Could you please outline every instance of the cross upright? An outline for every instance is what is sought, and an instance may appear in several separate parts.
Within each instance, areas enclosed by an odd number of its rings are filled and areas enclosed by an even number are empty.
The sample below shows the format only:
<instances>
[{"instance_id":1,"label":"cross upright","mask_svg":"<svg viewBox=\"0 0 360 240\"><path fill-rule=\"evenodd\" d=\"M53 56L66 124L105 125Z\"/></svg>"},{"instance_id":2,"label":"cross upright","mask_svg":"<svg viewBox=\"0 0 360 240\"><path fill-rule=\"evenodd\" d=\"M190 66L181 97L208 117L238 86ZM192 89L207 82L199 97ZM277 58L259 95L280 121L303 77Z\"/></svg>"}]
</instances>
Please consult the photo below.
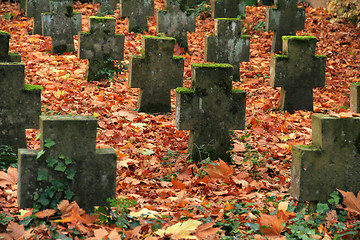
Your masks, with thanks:
<instances>
[{"instance_id":1,"label":"cross upright","mask_svg":"<svg viewBox=\"0 0 360 240\"><path fill-rule=\"evenodd\" d=\"M356 113L360 113L360 82L354 82L350 84L350 110Z\"/></svg>"},{"instance_id":2,"label":"cross upright","mask_svg":"<svg viewBox=\"0 0 360 240\"><path fill-rule=\"evenodd\" d=\"M116 152L111 148L95 149L96 144L97 122L97 118L90 116L40 116L40 129L41 135L40 142L41 150L19 149L19 155L18 203L21 208L32 208L35 201L34 197L38 198L40 203L46 207L52 204L52 199L57 200L67 199L74 200L83 208L87 211L94 211L93 206L107 205L107 198L111 198L115 197L116 189ZM56 182L57 188L54 189L54 182Z\"/></svg>"},{"instance_id":3,"label":"cross upright","mask_svg":"<svg viewBox=\"0 0 360 240\"><path fill-rule=\"evenodd\" d=\"M26 0L26 10L25 12L27 17L32 17L33 19L33 27L32 34L37 34L41 35L42 33L42 19L41 14L44 13L49 12L50 9L49 0Z\"/></svg>"},{"instance_id":4,"label":"cross upright","mask_svg":"<svg viewBox=\"0 0 360 240\"><path fill-rule=\"evenodd\" d=\"M360 188L360 150L359 146L360 134L360 117L344 118L338 118L323 114L312 114L312 145L303 145L293 146L292 153L291 186L290 194L299 201L320 202L327 203L331 193L339 189L345 191L350 191L357 193Z\"/></svg>"},{"instance_id":5,"label":"cross upright","mask_svg":"<svg viewBox=\"0 0 360 240\"><path fill-rule=\"evenodd\" d=\"M51 13L42 13L42 28L43 36L51 36L52 38L51 52L60 54L66 52L71 52L75 51L74 44L73 35L77 35L82 28L81 21L81 14L73 12L73 1L69 0L50 0L50 9Z\"/></svg>"},{"instance_id":6,"label":"cross upright","mask_svg":"<svg viewBox=\"0 0 360 240\"><path fill-rule=\"evenodd\" d=\"M298 0L275 0L275 8L266 8L266 31L274 31L272 42L272 52L282 51L282 36L289 35L296 35L296 31L299 30L304 29L305 15L305 9L297 7Z\"/></svg>"},{"instance_id":7,"label":"cross upright","mask_svg":"<svg viewBox=\"0 0 360 240\"><path fill-rule=\"evenodd\" d=\"M207 63L203 64L192 64L191 68L192 74L192 89L184 88L176 88L176 128L180 130L190 130L188 149L191 159L198 162L209 157L214 160L220 158L225 161L230 161L230 135L229 130L234 129L244 129L245 123L245 116L246 94L244 90L232 90L232 83L233 67L229 64L212 64Z\"/></svg>"},{"instance_id":8,"label":"cross upright","mask_svg":"<svg viewBox=\"0 0 360 240\"><path fill-rule=\"evenodd\" d=\"M0 62L21 62L21 55L17 53L9 53L9 50L10 36L11 38L10 33L2 31L0 31Z\"/></svg>"},{"instance_id":9,"label":"cross upright","mask_svg":"<svg viewBox=\"0 0 360 240\"><path fill-rule=\"evenodd\" d=\"M122 18L127 17L128 19L128 32L133 32L137 33L140 32L148 31L147 17L149 16L153 16L154 14L154 0L120 0L120 14Z\"/></svg>"},{"instance_id":10,"label":"cross upright","mask_svg":"<svg viewBox=\"0 0 360 240\"><path fill-rule=\"evenodd\" d=\"M38 119L41 114L41 92L42 86L24 84L25 64L13 62L11 63L0 63L0 141L0 145L5 145L12 146L15 150L20 147L27 147L26 140L25 129L34 129L38 128Z\"/></svg>"},{"instance_id":11,"label":"cross upright","mask_svg":"<svg viewBox=\"0 0 360 240\"><path fill-rule=\"evenodd\" d=\"M213 19L220 18L244 18L245 16L246 0L213 0L212 3L212 17Z\"/></svg>"},{"instance_id":12,"label":"cross upright","mask_svg":"<svg viewBox=\"0 0 360 240\"><path fill-rule=\"evenodd\" d=\"M98 10L101 13L105 13L110 15L114 14L115 9L116 11L118 0L93 0L93 3L97 4L100 3L100 6Z\"/></svg>"},{"instance_id":13,"label":"cross upright","mask_svg":"<svg viewBox=\"0 0 360 240\"><path fill-rule=\"evenodd\" d=\"M173 56L174 47L176 39L165 37L160 38L158 37L147 36L142 38L142 44L143 52L142 56L130 56L129 79L129 86L132 88L141 88L137 105L139 111L152 113L165 112L171 112L171 101L170 90L180 86L182 86L183 79L184 61L183 57Z\"/></svg>"},{"instance_id":14,"label":"cross upright","mask_svg":"<svg viewBox=\"0 0 360 240\"><path fill-rule=\"evenodd\" d=\"M249 61L250 36L246 35L241 35L242 25L242 21L239 19L226 19L222 18L220 19L215 19L215 36L206 36L205 41L205 61L211 62L212 61L219 63L228 63L232 65L234 69L233 74L233 81L240 81L239 66L239 61Z\"/></svg>"},{"instance_id":15,"label":"cross upright","mask_svg":"<svg viewBox=\"0 0 360 240\"><path fill-rule=\"evenodd\" d=\"M196 15L193 9L187 9L187 0L165 0L165 10L158 10L157 15L157 32L165 32L169 36L174 37L179 45L181 47L188 51L187 32L195 32L195 19Z\"/></svg>"},{"instance_id":16,"label":"cross upright","mask_svg":"<svg viewBox=\"0 0 360 240\"><path fill-rule=\"evenodd\" d=\"M323 87L325 83L326 56L319 55L315 55L316 41L316 37L306 36L283 36L283 55L272 55L270 65L270 85L273 87L281 87L279 107L280 110L285 110L292 113L296 110L306 110L313 111L313 87Z\"/></svg>"},{"instance_id":17,"label":"cross upright","mask_svg":"<svg viewBox=\"0 0 360 240\"><path fill-rule=\"evenodd\" d=\"M88 81L97 81L108 78L108 76L114 73L114 60L122 60L124 53L124 35L119 34L115 34L116 19L111 17L89 17L90 32L79 32L79 40L78 57L81 59L88 59L87 78Z\"/></svg>"}]
</instances>

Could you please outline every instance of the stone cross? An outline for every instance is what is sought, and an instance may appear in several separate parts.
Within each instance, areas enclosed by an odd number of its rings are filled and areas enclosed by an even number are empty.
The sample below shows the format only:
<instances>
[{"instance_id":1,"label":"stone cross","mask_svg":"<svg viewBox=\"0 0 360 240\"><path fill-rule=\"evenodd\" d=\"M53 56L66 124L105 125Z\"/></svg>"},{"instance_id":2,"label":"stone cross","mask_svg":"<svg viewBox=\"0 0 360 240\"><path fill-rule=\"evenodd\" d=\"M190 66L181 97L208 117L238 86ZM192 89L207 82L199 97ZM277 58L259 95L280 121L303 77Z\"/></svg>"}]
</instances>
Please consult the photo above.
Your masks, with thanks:
<instances>
[{"instance_id":1,"label":"stone cross","mask_svg":"<svg viewBox=\"0 0 360 240\"><path fill-rule=\"evenodd\" d=\"M17 53L9 53L9 48L10 36L11 38L10 33L2 31L0 31L0 62L21 62L21 55Z\"/></svg>"},{"instance_id":2,"label":"stone cross","mask_svg":"<svg viewBox=\"0 0 360 240\"><path fill-rule=\"evenodd\" d=\"M130 56L129 73L129 86L132 88L141 88L137 105L139 111L152 113L165 112L171 112L171 101L170 90L183 85L184 58L177 56L173 57L173 53L175 44L175 38L161 37L163 38L147 36L142 38L142 44L143 52L142 56Z\"/></svg>"},{"instance_id":3,"label":"stone cross","mask_svg":"<svg viewBox=\"0 0 360 240\"><path fill-rule=\"evenodd\" d=\"M26 0L19 0L19 11L24 11L25 13L26 9Z\"/></svg>"},{"instance_id":4,"label":"stone cross","mask_svg":"<svg viewBox=\"0 0 360 240\"><path fill-rule=\"evenodd\" d=\"M13 62L11 63L0 63L0 141L0 145L7 145L12 147L15 149L22 147L22 148L27 147L25 131L27 129L34 129L38 128L38 119L41 114L41 92L42 86L24 84L25 64Z\"/></svg>"},{"instance_id":5,"label":"stone cross","mask_svg":"<svg viewBox=\"0 0 360 240\"><path fill-rule=\"evenodd\" d=\"M180 130L190 130L188 150L191 159L198 162L209 157L213 160L220 158L225 161L230 161L230 153L229 155L231 137L229 131L231 129L244 129L245 121L246 92L242 90L233 90L232 85L233 67L229 64L212 64L207 63L203 64L192 64L191 68L193 77L192 82L192 89L184 88L176 88L176 128Z\"/></svg>"},{"instance_id":6,"label":"stone cross","mask_svg":"<svg viewBox=\"0 0 360 240\"><path fill-rule=\"evenodd\" d=\"M64 199L74 197L69 200L75 200L81 208L87 211L93 211L94 206L108 205L106 199L115 197L116 191L116 152L111 148L95 149L96 144L97 118L90 116L40 116L40 126L41 136L40 140L41 150L19 149L18 154L19 161L18 180L18 203L21 208L32 208L35 202L34 197L38 198L40 203L45 207L52 204L49 200L53 199L57 201Z\"/></svg>"},{"instance_id":7,"label":"stone cross","mask_svg":"<svg viewBox=\"0 0 360 240\"><path fill-rule=\"evenodd\" d=\"M37 34L41 35L42 33L42 19L41 14L44 13L49 12L50 10L49 0L26 0L26 9L25 13L27 17L33 17L33 27L32 34Z\"/></svg>"},{"instance_id":8,"label":"stone cross","mask_svg":"<svg viewBox=\"0 0 360 240\"><path fill-rule=\"evenodd\" d=\"M117 6L118 0L93 0L93 3L96 4L100 3L100 8L99 6L98 12L103 13L110 15L113 15L115 10L116 10Z\"/></svg>"},{"instance_id":9,"label":"stone cross","mask_svg":"<svg viewBox=\"0 0 360 240\"><path fill-rule=\"evenodd\" d=\"M313 87L323 87L325 83L326 56L319 55L315 55L316 41L316 37L306 36L284 36L283 41L284 55L272 55L270 65L270 85L273 87L281 87L279 109L292 113L296 110L313 110Z\"/></svg>"},{"instance_id":10,"label":"stone cross","mask_svg":"<svg viewBox=\"0 0 360 240\"><path fill-rule=\"evenodd\" d=\"M206 36L205 41L205 61L211 62L212 61L219 63L228 63L232 65L234 69L233 74L233 81L240 81L239 66L239 61L249 61L250 36L246 35L241 35L242 25L242 21L239 19L215 19L215 36Z\"/></svg>"},{"instance_id":11,"label":"stone cross","mask_svg":"<svg viewBox=\"0 0 360 240\"><path fill-rule=\"evenodd\" d=\"M213 19L220 18L244 18L245 16L246 0L213 0L212 3L212 17Z\"/></svg>"},{"instance_id":12,"label":"stone cross","mask_svg":"<svg viewBox=\"0 0 360 240\"><path fill-rule=\"evenodd\" d=\"M120 0L120 14L122 18L127 17L128 19L128 32L136 32L134 33L148 31L147 17L149 16L153 16L154 14L154 0Z\"/></svg>"},{"instance_id":13,"label":"stone cross","mask_svg":"<svg viewBox=\"0 0 360 240\"><path fill-rule=\"evenodd\" d=\"M296 31L299 30L304 29L305 15L305 9L297 7L298 0L275 0L275 8L266 8L266 31L270 31L270 30L274 31L272 43L272 51L275 52L282 51L282 36L289 35L296 35Z\"/></svg>"},{"instance_id":14,"label":"stone cross","mask_svg":"<svg viewBox=\"0 0 360 240\"><path fill-rule=\"evenodd\" d=\"M42 26L43 36L52 36L52 41L51 52L60 54L66 52L71 52L75 51L74 44L73 35L77 35L82 28L81 21L81 14L73 12L73 1L69 0L50 0L50 7L51 13L42 13Z\"/></svg>"},{"instance_id":15,"label":"stone cross","mask_svg":"<svg viewBox=\"0 0 360 240\"><path fill-rule=\"evenodd\" d=\"M350 84L350 110L356 113L360 113L360 82L354 82Z\"/></svg>"},{"instance_id":16,"label":"stone cross","mask_svg":"<svg viewBox=\"0 0 360 240\"><path fill-rule=\"evenodd\" d=\"M79 37L78 57L81 59L88 59L87 78L88 81L98 81L104 79L106 79L114 73L114 60L122 60L124 53L124 35L119 34L115 34L116 19L111 17L90 17L89 27L91 31L87 32L79 32Z\"/></svg>"},{"instance_id":17,"label":"stone cross","mask_svg":"<svg viewBox=\"0 0 360 240\"><path fill-rule=\"evenodd\" d=\"M165 0L165 10L158 10L157 15L157 32L165 32L169 36L174 37L179 45L181 47L188 51L187 32L195 32L195 19L196 15L193 9L187 9L187 0Z\"/></svg>"},{"instance_id":18,"label":"stone cross","mask_svg":"<svg viewBox=\"0 0 360 240\"><path fill-rule=\"evenodd\" d=\"M309 145L293 146L292 154L291 195L299 201L320 202L326 203L330 196L330 194L338 189L345 191L350 191L357 193L360 188L360 129L360 117L346 118L338 118L323 114L312 114L312 139L313 145Z\"/></svg>"}]
</instances>

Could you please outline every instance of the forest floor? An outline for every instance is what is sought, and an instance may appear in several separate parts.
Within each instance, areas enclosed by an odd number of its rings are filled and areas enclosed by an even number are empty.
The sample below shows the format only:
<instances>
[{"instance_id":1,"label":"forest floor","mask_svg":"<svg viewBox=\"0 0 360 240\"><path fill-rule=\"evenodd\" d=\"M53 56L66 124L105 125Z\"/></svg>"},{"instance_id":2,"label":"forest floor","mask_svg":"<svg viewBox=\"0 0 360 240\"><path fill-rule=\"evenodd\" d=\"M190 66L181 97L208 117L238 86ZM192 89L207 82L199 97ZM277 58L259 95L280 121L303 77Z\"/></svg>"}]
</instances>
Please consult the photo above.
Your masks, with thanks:
<instances>
[{"instance_id":1,"label":"forest floor","mask_svg":"<svg viewBox=\"0 0 360 240\"><path fill-rule=\"evenodd\" d=\"M245 130L234 130L234 147L232 151L233 162L228 165L216 159L203 161L203 165L196 165L186 159L189 131L180 131L175 128L175 91L172 89L172 113L151 115L135 111L139 89L130 89L127 82L129 55L141 55L141 34L127 33L127 19L119 19L119 9L114 13L117 19L116 32L125 35L124 61L119 62L123 70L113 81L88 83L85 79L87 60L80 60L77 56L78 36L74 36L76 52L59 55L51 54L51 38L31 34L32 20L17 10L19 5L7 2L0 2L0 30L11 33L10 51L20 53L25 64L25 83L42 85L42 113L52 115L90 115L98 117L97 148L113 147L118 155L117 174L117 197L131 206L131 199L136 200L136 204L123 211L131 215L121 215L101 223L97 220L85 222L85 213L78 214L78 219L73 213L69 219L52 213L40 214L24 227L18 224L32 214L31 209L19 210L16 201L16 184L0 186L0 217L0 230L6 230L5 239L17 239L13 236L37 239L59 238L118 239L120 233L128 239L192 238L215 239L226 236L242 239L250 238L263 239L284 239L289 236L299 239L328 239L360 226L358 215L347 214L341 222L339 210L334 212L329 210L320 223L315 221L314 225L303 225L305 230L291 228L300 221L301 217L294 219L295 213L288 210L298 204L290 195L291 150L294 145L311 144L311 125L312 111L297 111L293 114L278 111L279 89L269 86L272 32L264 32L265 7L246 7L245 32L251 36L250 61L240 63L241 82L233 82L233 87L245 90L247 94ZM353 115L349 111L350 95L350 83L360 80L360 29L324 10L306 7L305 30L298 31L297 35L308 35L317 37L316 54L327 56L325 87L314 89L314 113L325 113L345 117ZM196 32L188 33L189 53L185 53L176 46L174 54L185 56L184 87L191 87L191 64L204 62L204 38L214 32L214 21L209 17L203 19L199 16L196 21ZM82 13L82 31L88 31L88 17L96 14L98 5L74 3L74 10ZM27 130L28 149L40 149L40 143L36 138L40 130ZM149 31L145 35L157 36L155 17L149 17ZM140 210L153 214L147 218L133 219ZM155 0L155 9L164 9L163 0ZM331 224L339 224L344 221L346 228L331 228ZM311 216L305 214L302 220L309 220ZM4 216L11 220L5 224ZM118 223L122 218L124 225Z\"/></svg>"}]
</instances>

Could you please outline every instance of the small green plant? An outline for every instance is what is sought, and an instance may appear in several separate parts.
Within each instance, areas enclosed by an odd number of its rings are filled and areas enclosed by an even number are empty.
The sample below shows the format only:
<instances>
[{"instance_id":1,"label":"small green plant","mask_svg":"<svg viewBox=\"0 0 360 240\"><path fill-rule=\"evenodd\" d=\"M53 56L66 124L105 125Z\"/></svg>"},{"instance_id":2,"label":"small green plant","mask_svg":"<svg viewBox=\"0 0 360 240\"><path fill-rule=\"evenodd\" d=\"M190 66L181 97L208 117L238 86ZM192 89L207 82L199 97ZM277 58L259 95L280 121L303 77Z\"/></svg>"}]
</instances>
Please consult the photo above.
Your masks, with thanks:
<instances>
[{"instance_id":1,"label":"small green plant","mask_svg":"<svg viewBox=\"0 0 360 240\"><path fill-rule=\"evenodd\" d=\"M265 31L265 27L266 25L265 21L259 21L258 23L254 25L252 29L255 31L260 32L261 32Z\"/></svg>"},{"instance_id":2,"label":"small green plant","mask_svg":"<svg viewBox=\"0 0 360 240\"><path fill-rule=\"evenodd\" d=\"M200 16L200 18L204 20L205 19L208 17L212 16L211 15L210 13L211 7L208 2L209 1L204 1L202 2L195 7L195 12L196 16Z\"/></svg>"},{"instance_id":3,"label":"small green plant","mask_svg":"<svg viewBox=\"0 0 360 240\"><path fill-rule=\"evenodd\" d=\"M11 146L4 145L0 145L0 170L6 170L9 166L17 168L17 156L14 150Z\"/></svg>"},{"instance_id":4,"label":"small green plant","mask_svg":"<svg viewBox=\"0 0 360 240\"><path fill-rule=\"evenodd\" d=\"M99 77L104 80L102 84L107 85L111 83L117 81L115 80L118 75L119 74L123 73L128 69L128 65L122 62L123 61L118 61L112 58L108 58L104 63L106 66L114 63L114 68L109 69L105 68L97 72L94 78L99 78ZM93 81L90 79L88 79L89 82Z\"/></svg>"}]
</instances>

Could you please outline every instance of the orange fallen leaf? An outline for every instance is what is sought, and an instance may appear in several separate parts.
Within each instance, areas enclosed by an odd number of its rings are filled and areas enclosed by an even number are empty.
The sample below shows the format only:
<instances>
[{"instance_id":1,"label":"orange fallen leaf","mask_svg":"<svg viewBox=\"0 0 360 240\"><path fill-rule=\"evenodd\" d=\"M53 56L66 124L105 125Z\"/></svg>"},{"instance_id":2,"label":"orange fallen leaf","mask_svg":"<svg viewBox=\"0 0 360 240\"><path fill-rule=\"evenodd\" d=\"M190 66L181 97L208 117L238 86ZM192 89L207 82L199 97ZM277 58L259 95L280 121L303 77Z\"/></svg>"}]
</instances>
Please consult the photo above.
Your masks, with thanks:
<instances>
[{"instance_id":1,"label":"orange fallen leaf","mask_svg":"<svg viewBox=\"0 0 360 240\"><path fill-rule=\"evenodd\" d=\"M181 190L185 189L186 185L185 187L185 184L175 179L171 179L171 183L172 183L175 189L179 189Z\"/></svg>"},{"instance_id":2,"label":"orange fallen leaf","mask_svg":"<svg viewBox=\"0 0 360 240\"><path fill-rule=\"evenodd\" d=\"M1 171L0 174L0 185L1 187L5 187L7 185L15 185L17 183L17 179L18 171L16 168L9 167L7 171L8 172Z\"/></svg>"},{"instance_id":3,"label":"orange fallen leaf","mask_svg":"<svg viewBox=\"0 0 360 240\"><path fill-rule=\"evenodd\" d=\"M36 213L35 212L35 216L41 219L46 218L52 216L56 213L56 210L52 209L45 209L47 210L40 211Z\"/></svg>"},{"instance_id":4,"label":"orange fallen leaf","mask_svg":"<svg viewBox=\"0 0 360 240\"><path fill-rule=\"evenodd\" d=\"M360 215L360 190L358 193L356 198L353 192L347 192L337 189L342 195L343 197L343 202L346 207L345 210L355 213L355 214Z\"/></svg>"},{"instance_id":5,"label":"orange fallen leaf","mask_svg":"<svg viewBox=\"0 0 360 240\"><path fill-rule=\"evenodd\" d=\"M209 236L217 234L217 232L222 231L221 228L213 228L214 223L209 223L211 222L207 223L206 223L199 226L198 227L196 230L195 235L200 239L205 239Z\"/></svg>"},{"instance_id":6,"label":"orange fallen leaf","mask_svg":"<svg viewBox=\"0 0 360 240\"><path fill-rule=\"evenodd\" d=\"M215 178L229 179L233 174L233 169L229 166L222 160L220 158L219 163L219 165L215 166L211 166L205 169L205 170L211 178Z\"/></svg>"},{"instance_id":7,"label":"orange fallen leaf","mask_svg":"<svg viewBox=\"0 0 360 240\"><path fill-rule=\"evenodd\" d=\"M260 232L264 234L266 235L264 236L280 236L281 232L284 230L285 226L283 226L284 221L276 216L278 215L273 215L261 214L260 219L260 223L261 227Z\"/></svg>"}]
</instances>

